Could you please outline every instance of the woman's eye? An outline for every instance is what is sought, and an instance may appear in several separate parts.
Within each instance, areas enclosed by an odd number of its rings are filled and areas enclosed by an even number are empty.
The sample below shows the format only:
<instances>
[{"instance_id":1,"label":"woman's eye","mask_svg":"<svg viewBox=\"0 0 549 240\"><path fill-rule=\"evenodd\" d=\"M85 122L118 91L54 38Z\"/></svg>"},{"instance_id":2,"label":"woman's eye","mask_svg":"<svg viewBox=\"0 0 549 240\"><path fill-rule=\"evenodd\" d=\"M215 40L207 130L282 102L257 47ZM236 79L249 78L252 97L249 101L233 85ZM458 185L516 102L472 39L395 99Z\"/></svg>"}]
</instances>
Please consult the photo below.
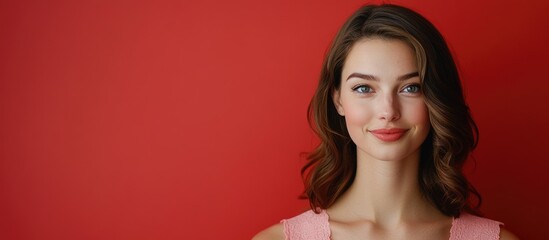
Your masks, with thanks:
<instances>
[{"instance_id":1,"label":"woman's eye","mask_svg":"<svg viewBox=\"0 0 549 240\"><path fill-rule=\"evenodd\" d=\"M354 88L353 87L353 91L355 91L359 93L368 93L373 92L372 88L368 86L364 85L360 85L362 86L358 86Z\"/></svg>"},{"instance_id":2,"label":"woman's eye","mask_svg":"<svg viewBox=\"0 0 549 240\"><path fill-rule=\"evenodd\" d=\"M409 85L404 88L403 91L403 92L410 93L419 93L421 89L420 85L414 84L413 85Z\"/></svg>"}]
</instances>

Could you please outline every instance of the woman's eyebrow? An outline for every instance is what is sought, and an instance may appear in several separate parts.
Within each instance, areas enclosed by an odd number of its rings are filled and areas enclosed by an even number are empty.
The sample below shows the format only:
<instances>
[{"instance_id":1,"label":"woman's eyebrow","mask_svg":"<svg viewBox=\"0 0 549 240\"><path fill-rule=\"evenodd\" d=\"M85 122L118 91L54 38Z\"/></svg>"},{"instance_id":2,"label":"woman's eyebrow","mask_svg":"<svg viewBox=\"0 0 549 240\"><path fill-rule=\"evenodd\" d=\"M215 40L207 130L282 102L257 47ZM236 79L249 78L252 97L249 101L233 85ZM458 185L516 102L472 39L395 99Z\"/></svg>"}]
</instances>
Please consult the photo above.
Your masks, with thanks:
<instances>
[{"instance_id":1,"label":"woman's eyebrow","mask_svg":"<svg viewBox=\"0 0 549 240\"><path fill-rule=\"evenodd\" d=\"M368 80L378 81L380 80L376 77L372 75L367 74L357 73L356 72L351 74L350 74L346 80L349 80L350 78L354 78L354 77L363 79Z\"/></svg>"},{"instance_id":2,"label":"woman's eyebrow","mask_svg":"<svg viewBox=\"0 0 549 240\"><path fill-rule=\"evenodd\" d=\"M396 79L399 81L404 81L414 77L418 77L419 75L419 73L417 72L411 72L413 73L409 73L401 76Z\"/></svg>"},{"instance_id":3,"label":"woman's eyebrow","mask_svg":"<svg viewBox=\"0 0 549 240\"><path fill-rule=\"evenodd\" d=\"M354 77L363 79L367 80L380 81L378 80L380 79L375 76L369 74L357 73L356 72L349 75L346 80L349 80L350 78L354 78ZM416 72L412 72L398 77L397 80L400 81L404 81L414 77L418 77L420 73Z\"/></svg>"}]
</instances>

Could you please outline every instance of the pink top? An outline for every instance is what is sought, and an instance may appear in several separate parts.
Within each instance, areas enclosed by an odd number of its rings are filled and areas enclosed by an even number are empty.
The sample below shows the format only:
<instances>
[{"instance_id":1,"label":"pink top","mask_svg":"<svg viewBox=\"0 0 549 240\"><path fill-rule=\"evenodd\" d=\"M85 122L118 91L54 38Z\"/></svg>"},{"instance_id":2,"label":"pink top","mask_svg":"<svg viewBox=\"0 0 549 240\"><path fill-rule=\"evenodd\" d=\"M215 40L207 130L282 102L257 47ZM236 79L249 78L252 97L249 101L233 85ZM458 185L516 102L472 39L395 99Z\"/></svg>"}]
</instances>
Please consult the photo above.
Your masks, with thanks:
<instances>
[{"instance_id":1,"label":"pink top","mask_svg":"<svg viewBox=\"0 0 549 240\"><path fill-rule=\"evenodd\" d=\"M329 240L330 238L329 216L324 210L317 214L310 210L292 218L283 220L282 221L284 228L285 240ZM472 239L485 240L498 240L502 223L488 219L465 213L462 213L459 218L454 218L450 232L450 240L468 240Z\"/></svg>"}]
</instances>

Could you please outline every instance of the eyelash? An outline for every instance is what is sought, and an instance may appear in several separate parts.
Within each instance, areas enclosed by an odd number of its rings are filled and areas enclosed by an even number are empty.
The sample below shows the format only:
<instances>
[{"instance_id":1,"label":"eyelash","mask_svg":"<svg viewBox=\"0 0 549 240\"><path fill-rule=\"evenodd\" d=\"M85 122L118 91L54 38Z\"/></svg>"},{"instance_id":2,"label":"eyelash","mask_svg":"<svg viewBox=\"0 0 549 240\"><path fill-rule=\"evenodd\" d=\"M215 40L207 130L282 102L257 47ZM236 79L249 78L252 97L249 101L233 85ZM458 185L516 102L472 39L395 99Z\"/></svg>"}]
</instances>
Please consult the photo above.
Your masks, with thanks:
<instances>
[{"instance_id":1,"label":"eyelash","mask_svg":"<svg viewBox=\"0 0 549 240\"><path fill-rule=\"evenodd\" d=\"M422 92L421 91L421 85L419 84L409 84L403 88L402 92L410 94L414 94ZM367 85L359 85L352 88L353 91L358 93L361 94L368 94L373 92L373 88ZM416 88L415 91L409 90L405 90L410 88ZM358 89L363 89L361 88L366 88L365 91L361 91Z\"/></svg>"},{"instance_id":2,"label":"eyelash","mask_svg":"<svg viewBox=\"0 0 549 240\"><path fill-rule=\"evenodd\" d=\"M357 86L352 88L353 91L361 94L371 93L372 89L370 86L366 85L359 85ZM369 90L371 91L365 92L358 90L362 88L367 88Z\"/></svg>"},{"instance_id":3,"label":"eyelash","mask_svg":"<svg viewBox=\"0 0 549 240\"><path fill-rule=\"evenodd\" d=\"M409 93L420 93L421 91L421 86L418 84L409 84L411 85L407 85L403 90L404 92L404 90L412 87L416 88L416 91L411 92L411 91L406 92Z\"/></svg>"}]
</instances>

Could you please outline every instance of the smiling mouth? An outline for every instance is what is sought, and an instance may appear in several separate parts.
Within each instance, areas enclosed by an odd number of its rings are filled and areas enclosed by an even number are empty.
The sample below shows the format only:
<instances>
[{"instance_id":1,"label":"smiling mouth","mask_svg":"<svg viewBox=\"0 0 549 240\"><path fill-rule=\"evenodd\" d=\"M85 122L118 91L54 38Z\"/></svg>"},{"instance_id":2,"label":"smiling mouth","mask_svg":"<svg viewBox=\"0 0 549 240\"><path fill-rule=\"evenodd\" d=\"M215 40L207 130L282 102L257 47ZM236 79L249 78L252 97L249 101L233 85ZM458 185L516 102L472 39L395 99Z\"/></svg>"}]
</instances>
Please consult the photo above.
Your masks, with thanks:
<instances>
[{"instance_id":1,"label":"smiling mouth","mask_svg":"<svg viewBox=\"0 0 549 240\"><path fill-rule=\"evenodd\" d=\"M383 129L369 130L370 133L382 141L387 142L393 142L399 140L407 131L407 129L393 128L389 128L391 129Z\"/></svg>"}]
</instances>

